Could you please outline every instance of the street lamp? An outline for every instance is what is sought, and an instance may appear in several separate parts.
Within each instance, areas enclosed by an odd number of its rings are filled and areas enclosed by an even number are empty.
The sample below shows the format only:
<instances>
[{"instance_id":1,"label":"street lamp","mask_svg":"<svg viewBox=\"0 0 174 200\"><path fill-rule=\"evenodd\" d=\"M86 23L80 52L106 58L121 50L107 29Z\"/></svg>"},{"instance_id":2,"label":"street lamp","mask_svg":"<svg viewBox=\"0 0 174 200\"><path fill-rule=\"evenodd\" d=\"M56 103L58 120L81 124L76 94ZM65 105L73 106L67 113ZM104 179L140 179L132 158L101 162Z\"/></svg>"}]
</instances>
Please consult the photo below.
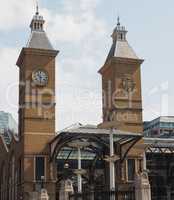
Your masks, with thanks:
<instances>
[{"instance_id":1,"label":"street lamp","mask_svg":"<svg viewBox=\"0 0 174 200\"><path fill-rule=\"evenodd\" d=\"M64 164L64 169L69 169L69 164L67 163Z\"/></svg>"},{"instance_id":2,"label":"street lamp","mask_svg":"<svg viewBox=\"0 0 174 200\"><path fill-rule=\"evenodd\" d=\"M86 140L85 142L81 141L75 141L68 144L68 146L69 146L77 149L78 155L78 169L75 170L75 174L77 175L78 183L78 193L81 194L82 192L82 175L86 173L86 171L82 169L81 163L82 165L81 158L82 158L81 153L81 149L86 147L90 145L89 144Z\"/></svg>"},{"instance_id":3,"label":"street lamp","mask_svg":"<svg viewBox=\"0 0 174 200\"><path fill-rule=\"evenodd\" d=\"M120 158L118 155L115 155L114 148L114 139L113 128L111 128L110 131L109 138L110 154L110 155L105 157L104 160L108 162L109 162L110 176L110 200L115 200L115 162L121 159Z\"/></svg>"}]
</instances>

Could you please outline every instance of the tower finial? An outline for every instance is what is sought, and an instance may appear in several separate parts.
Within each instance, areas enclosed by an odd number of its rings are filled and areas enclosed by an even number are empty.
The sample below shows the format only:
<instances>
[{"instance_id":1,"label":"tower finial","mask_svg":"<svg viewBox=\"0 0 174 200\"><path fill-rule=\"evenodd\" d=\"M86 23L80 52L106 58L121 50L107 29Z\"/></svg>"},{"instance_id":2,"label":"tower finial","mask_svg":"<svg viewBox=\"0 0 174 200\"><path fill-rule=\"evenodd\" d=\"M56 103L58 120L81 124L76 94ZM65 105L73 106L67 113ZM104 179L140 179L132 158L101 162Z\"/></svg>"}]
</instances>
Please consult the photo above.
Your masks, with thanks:
<instances>
[{"instance_id":1,"label":"tower finial","mask_svg":"<svg viewBox=\"0 0 174 200\"><path fill-rule=\"evenodd\" d=\"M36 0L36 15L39 15L39 5L38 0Z\"/></svg>"},{"instance_id":2,"label":"tower finial","mask_svg":"<svg viewBox=\"0 0 174 200\"><path fill-rule=\"evenodd\" d=\"M114 30L113 35L112 33L113 42L115 42L119 40L120 41L125 41L126 39L127 30L126 29L124 26L122 26L121 27L120 18L118 14L117 21L117 25Z\"/></svg>"},{"instance_id":3,"label":"tower finial","mask_svg":"<svg viewBox=\"0 0 174 200\"><path fill-rule=\"evenodd\" d=\"M30 25L31 31L44 31L43 26L45 22L42 15L39 14L39 5L38 0L35 0L36 4L36 12L33 17L32 21Z\"/></svg>"},{"instance_id":4,"label":"tower finial","mask_svg":"<svg viewBox=\"0 0 174 200\"><path fill-rule=\"evenodd\" d=\"M118 15L117 20L117 26L120 26L120 17Z\"/></svg>"}]
</instances>

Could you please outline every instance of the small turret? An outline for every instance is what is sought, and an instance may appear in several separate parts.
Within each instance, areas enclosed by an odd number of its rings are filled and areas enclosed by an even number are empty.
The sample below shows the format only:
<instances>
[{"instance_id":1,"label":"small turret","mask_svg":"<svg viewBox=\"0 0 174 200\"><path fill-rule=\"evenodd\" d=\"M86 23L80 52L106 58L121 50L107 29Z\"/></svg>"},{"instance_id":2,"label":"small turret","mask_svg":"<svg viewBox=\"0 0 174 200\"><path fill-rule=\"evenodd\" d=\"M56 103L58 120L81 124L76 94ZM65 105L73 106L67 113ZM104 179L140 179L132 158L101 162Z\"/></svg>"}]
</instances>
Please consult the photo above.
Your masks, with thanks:
<instances>
[{"instance_id":1,"label":"small turret","mask_svg":"<svg viewBox=\"0 0 174 200\"><path fill-rule=\"evenodd\" d=\"M44 30L44 25L45 21L42 15L39 14L39 7L37 3L36 11L35 15L34 15L30 25L31 31L31 35L27 44L27 48L45 49L49 50L53 50L53 48Z\"/></svg>"},{"instance_id":2,"label":"small turret","mask_svg":"<svg viewBox=\"0 0 174 200\"><path fill-rule=\"evenodd\" d=\"M117 58L126 58L135 59L139 59L136 54L132 48L129 44L126 37L128 31L126 30L125 26L121 26L120 19L118 16L117 21L117 25L113 32L111 36L113 40L113 43L111 47L110 51L106 60L106 63L111 59L114 57Z\"/></svg>"},{"instance_id":3,"label":"small turret","mask_svg":"<svg viewBox=\"0 0 174 200\"><path fill-rule=\"evenodd\" d=\"M125 41L126 39L127 30L126 29L123 25L122 27L120 23L120 18L118 17L117 21L117 25L115 29L114 30L113 35L112 33L113 42L117 41L117 40L121 41Z\"/></svg>"},{"instance_id":4,"label":"small turret","mask_svg":"<svg viewBox=\"0 0 174 200\"><path fill-rule=\"evenodd\" d=\"M30 25L31 31L44 31L43 28L43 26L45 22L43 18L43 16L39 15L39 8L37 4L37 6L36 13L33 17L32 21Z\"/></svg>"}]
</instances>

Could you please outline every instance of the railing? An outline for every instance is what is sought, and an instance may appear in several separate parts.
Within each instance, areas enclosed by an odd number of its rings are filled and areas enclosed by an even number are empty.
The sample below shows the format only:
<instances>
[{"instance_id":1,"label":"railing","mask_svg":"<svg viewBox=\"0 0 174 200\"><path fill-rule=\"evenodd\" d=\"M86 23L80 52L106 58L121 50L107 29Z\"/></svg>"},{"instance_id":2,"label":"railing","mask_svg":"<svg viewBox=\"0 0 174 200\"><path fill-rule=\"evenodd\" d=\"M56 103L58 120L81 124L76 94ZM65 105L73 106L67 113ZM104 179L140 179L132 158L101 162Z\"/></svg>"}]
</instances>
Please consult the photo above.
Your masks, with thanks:
<instances>
[{"instance_id":1,"label":"railing","mask_svg":"<svg viewBox=\"0 0 174 200\"><path fill-rule=\"evenodd\" d=\"M105 191L93 191L95 192L91 192L79 194L74 194L69 196L69 200L110 200L111 197L115 195L115 200L135 200L135 192L133 191L119 191L115 192Z\"/></svg>"}]
</instances>

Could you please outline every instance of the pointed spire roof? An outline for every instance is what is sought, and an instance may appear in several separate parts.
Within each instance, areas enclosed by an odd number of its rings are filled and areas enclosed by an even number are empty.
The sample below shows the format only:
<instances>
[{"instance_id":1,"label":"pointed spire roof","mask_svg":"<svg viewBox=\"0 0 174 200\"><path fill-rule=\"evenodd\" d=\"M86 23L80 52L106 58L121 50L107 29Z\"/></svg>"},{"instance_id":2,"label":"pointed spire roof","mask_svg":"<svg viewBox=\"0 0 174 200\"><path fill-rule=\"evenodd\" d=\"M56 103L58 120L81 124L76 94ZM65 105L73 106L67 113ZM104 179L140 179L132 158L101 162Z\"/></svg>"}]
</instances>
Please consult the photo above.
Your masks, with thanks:
<instances>
[{"instance_id":1,"label":"pointed spire roof","mask_svg":"<svg viewBox=\"0 0 174 200\"><path fill-rule=\"evenodd\" d=\"M127 32L126 28L120 24L120 19L118 16L117 21L117 25L113 32L113 34L111 36L113 40L113 44L112 45L108 56L106 60L106 64L111 58L115 57L122 58L139 59L138 57L132 48L129 44L126 38Z\"/></svg>"},{"instance_id":2,"label":"pointed spire roof","mask_svg":"<svg viewBox=\"0 0 174 200\"><path fill-rule=\"evenodd\" d=\"M31 34L29 40L27 44L27 48L46 49L49 50L53 50L53 48L44 30L44 25L45 21L43 17L39 13L39 7L37 2L36 11L35 15L34 15L30 25L31 30Z\"/></svg>"}]
</instances>

